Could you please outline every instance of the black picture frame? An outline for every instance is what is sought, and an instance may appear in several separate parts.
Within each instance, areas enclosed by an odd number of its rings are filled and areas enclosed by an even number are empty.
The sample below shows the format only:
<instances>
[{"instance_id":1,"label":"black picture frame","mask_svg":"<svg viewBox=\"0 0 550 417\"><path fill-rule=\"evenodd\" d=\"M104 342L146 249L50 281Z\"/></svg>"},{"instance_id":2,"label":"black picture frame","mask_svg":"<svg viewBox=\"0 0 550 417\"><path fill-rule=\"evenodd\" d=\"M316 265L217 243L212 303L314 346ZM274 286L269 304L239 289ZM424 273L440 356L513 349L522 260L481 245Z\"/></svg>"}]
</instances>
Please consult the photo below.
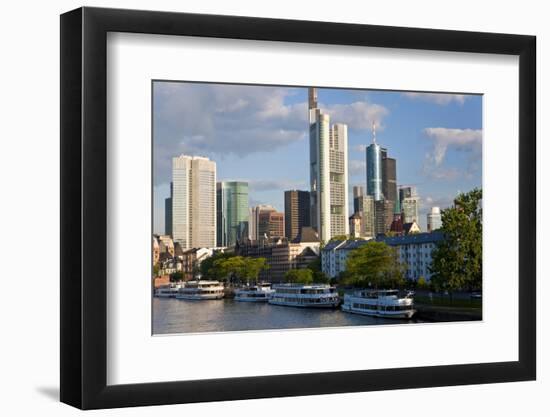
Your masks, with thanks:
<instances>
[{"instance_id":1,"label":"black picture frame","mask_svg":"<svg viewBox=\"0 0 550 417\"><path fill-rule=\"evenodd\" d=\"M536 376L536 61L536 40L533 36L271 19L148 11L93 8L84 7L61 15L61 310L61 401L82 409L89 409L337 393L534 380ZM106 280L107 198L107 124L106 95L107 91L106 50L108 32L120 32L328 44L514 55L519 56L519 294L519 361L507 362L265 376L107 386L107 284Z\"/></svg>"}]
</instances>

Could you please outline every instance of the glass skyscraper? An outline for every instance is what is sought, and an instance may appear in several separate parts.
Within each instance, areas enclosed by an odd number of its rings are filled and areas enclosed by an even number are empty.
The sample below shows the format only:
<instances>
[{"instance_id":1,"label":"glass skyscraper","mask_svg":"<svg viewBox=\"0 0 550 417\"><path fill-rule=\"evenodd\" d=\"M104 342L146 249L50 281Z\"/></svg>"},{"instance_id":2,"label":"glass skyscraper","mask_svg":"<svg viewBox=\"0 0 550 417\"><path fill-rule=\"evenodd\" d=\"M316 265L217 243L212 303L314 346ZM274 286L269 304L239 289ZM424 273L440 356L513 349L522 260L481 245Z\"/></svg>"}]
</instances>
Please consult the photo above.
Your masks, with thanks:
<instances>
[{"instance_id":1,"label":"glass skyscraper","mask_svg":"<svg viewBox=\"0 0 550 417\"><path fill-rule=\"evenodd\" d=\"M372 144L366 148L367 182L367 194L373 196L374 200L378 201L383 199L382 184L382 148L376 143L374 139Z\"/></svg>"},{"instance_id":2,"label":"glass skyscraper","mask_svg":"<svg viewBox=\"0 0 550 417\"><path fill-rule=\"evenodd\" d=\"M236 181L225 181L217 183L216 188L217 237L217 246L221 247L232 246L238 241L248 237L249 213L249 204L248 183Z\"/></svg>"}]
</instances>

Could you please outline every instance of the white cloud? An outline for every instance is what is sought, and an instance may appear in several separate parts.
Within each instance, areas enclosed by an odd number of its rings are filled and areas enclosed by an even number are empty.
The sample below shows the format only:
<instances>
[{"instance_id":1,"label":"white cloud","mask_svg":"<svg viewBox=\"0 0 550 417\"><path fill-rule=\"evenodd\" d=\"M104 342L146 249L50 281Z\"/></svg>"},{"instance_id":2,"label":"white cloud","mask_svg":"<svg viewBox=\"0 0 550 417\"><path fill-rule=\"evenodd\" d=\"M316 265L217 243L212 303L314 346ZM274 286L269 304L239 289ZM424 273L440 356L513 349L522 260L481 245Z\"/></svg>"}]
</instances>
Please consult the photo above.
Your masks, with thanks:
<instances>
[{"instance_id":1,"label":"white cloud","mask_svg":"<svg viewBox=\"0 0 550 417\"><path fill-rule=\"evenodd\" d=\"M426 155L424 166L424 173L432 178L440 180L454 180L462 176L471 176L473 171L478 170L480 165L482 150L482 129L454 129L438 127L431 127L424 129L424 133L427 139L431 140L431 149ZM467 157L467 169L463 171L456 168L444 167L444 161L449 149L459 152L465 153Z\"/></svg>"},{"instance_id":2,"label":"white cloud","mask_svg":"<svg viewBox=\"0 0 550 417\"><path fill-rule=\"evenodd\" d=\"M350 176L366 175L366 161L362 160L349 160L348 172Z\"/></svg>"},{"instance_id":3,"label":"white cloud","mask_svg":"<svg viewBox=\"0 0 550 417\"><path fill-rule=\"evenodd\" d=\"M458 104L463 105L469 95L456 94L436 93L423 93L411 92L407 92L402 95L411 99L420 100L434 103L440 105L447 105L454 102Z\"/></svg>"},{"instance_id":4,"label":"white cloud","mask_svg":"<svg viewBox=\"0 0 550 417\"><path fill-rule=\"evenodd\" d=\"M299 181L283 179L284 180L255 180L249 181L249 190L259 192L270 191L280 191L296 189L305 189L306 185L305 181Z\"/></svg>"},{"instance_id":5,"label":"white cloud","mask_svg":"<svg viewBox=\"0 0 550 417\"><path fill-rule=\"evenodd\" d=\"M359 101L348 104L320 105L322 110L330 115L331 123L343 123L347 124L349 129L368 130L372 129L372 124L375 123L378 130L383 130L384 126L383 121L389 112L388 109L381 105L364 101Z\"/></svg>"}]
</instances>

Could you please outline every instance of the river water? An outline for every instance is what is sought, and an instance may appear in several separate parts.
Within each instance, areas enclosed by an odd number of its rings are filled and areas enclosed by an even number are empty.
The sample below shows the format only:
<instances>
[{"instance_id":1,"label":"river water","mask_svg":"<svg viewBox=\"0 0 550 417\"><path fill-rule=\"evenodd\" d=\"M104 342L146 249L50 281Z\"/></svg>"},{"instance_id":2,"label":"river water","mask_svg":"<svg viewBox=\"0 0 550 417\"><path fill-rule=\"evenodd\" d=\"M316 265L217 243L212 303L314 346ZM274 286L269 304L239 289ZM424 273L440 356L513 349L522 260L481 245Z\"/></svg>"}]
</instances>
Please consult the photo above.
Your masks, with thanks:
<instances>
[{"instance_id":1,"label":"river water","mask_svg":"<svg viewBox=\"0 0 550 417\"><path fill-rule=\"evenodd\" d=\"M340 309L320 309L277 306L264 303L239 302L232 299L194 301L169 298L159 298L153 297L153 334L195 333L200 332L219 332L253 330L310 328L397 324L414 323L414 320L402 320L377 318L342 312Z\"/></svg>"}]
</instances>

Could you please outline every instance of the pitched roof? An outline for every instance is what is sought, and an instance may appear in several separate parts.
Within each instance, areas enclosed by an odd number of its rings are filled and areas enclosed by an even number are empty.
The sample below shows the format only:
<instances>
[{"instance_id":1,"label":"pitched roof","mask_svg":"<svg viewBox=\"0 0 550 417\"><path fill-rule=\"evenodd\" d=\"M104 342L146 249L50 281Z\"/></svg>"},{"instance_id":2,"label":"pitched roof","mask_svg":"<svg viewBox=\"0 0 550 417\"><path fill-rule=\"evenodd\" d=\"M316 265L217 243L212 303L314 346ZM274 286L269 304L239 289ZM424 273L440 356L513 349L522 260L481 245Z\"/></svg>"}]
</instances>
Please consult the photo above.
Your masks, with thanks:
<instances>
[{"instance_id":1,"label":"pitched roof","mask_svg":"<svg viewBox=\"0 0 550 417\"><path fill-rule=\"evenodd\" d=\"M385 237L377 238L378 241L382 241L389 245L393 246L409 244L417 244L432 243L436 243L444 239L444 233L435 231L437 232L425 233L419 233L411 234L403 236Z\"/></svg>"}]
</instances>

